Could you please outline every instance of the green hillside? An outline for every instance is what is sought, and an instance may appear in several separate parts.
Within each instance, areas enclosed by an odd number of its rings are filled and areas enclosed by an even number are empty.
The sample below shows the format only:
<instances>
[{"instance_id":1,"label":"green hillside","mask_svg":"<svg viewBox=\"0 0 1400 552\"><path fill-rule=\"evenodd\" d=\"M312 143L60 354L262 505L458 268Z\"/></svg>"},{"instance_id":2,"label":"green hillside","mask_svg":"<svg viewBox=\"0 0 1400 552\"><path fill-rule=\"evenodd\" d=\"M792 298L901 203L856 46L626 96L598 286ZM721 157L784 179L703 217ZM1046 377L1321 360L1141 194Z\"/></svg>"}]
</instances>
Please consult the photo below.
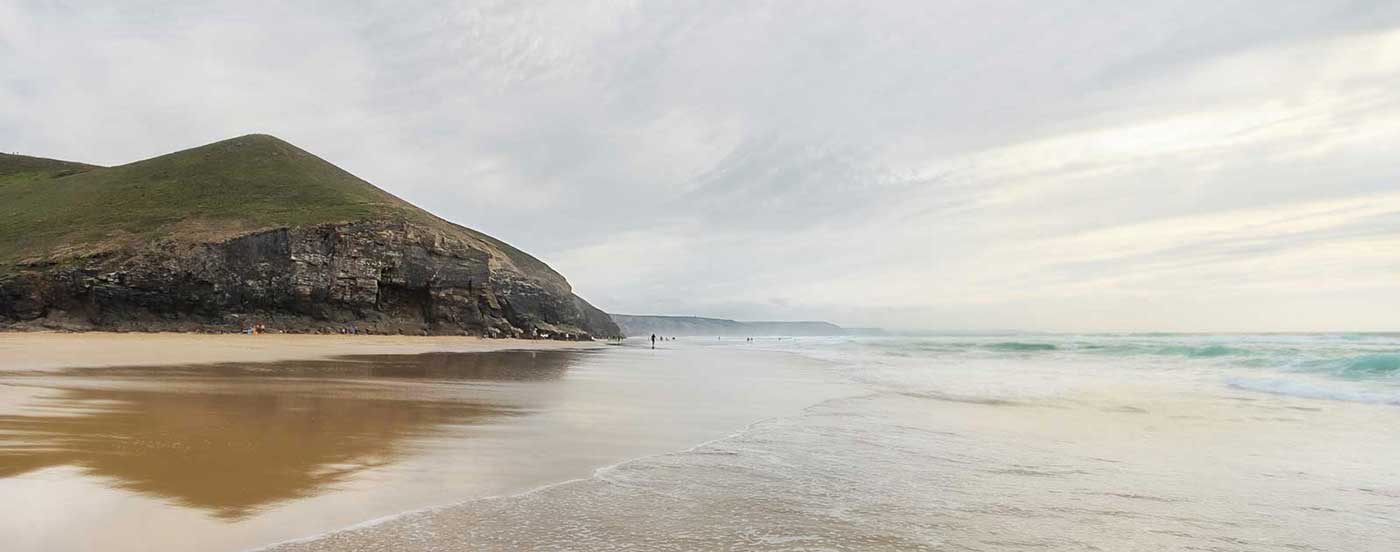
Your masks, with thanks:
<instances>
[{"instance_id":1,"label":"green hillside","mask_svg":"<svg viewBox=\"0 0 1400 552\"><path fill-rule=\"evenodd\" d=\"M124 165L108 168L15 155L0 155L0 268L22 261L71 258L167 238L189 241L213 241L259 229L362 220L404 220L434 225L448 224L315 156L270 135L249 135ZM490 239L469 231L477 239Z\"/></svg>"}]
</instances>

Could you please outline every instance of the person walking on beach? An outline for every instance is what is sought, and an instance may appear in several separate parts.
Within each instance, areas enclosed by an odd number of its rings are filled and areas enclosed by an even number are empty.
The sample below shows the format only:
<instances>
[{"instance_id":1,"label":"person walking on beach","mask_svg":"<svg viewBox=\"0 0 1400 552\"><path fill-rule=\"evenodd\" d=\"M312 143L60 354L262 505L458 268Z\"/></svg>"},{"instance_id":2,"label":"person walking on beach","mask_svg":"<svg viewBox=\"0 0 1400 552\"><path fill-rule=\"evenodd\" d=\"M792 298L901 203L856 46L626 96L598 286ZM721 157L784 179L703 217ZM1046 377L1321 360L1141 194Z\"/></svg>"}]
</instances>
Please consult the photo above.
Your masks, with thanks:
<instances>
[{"instance_id":1,"label":"person walking on beach","mask_svg":"<svg viewBox=\"0 0 1400 552\"><path fill-rule=\"evenodd\" d=\"M657 337L654 333L651 336L651 346L653 350L655 347Z\"/></svg>"}]
</instances>

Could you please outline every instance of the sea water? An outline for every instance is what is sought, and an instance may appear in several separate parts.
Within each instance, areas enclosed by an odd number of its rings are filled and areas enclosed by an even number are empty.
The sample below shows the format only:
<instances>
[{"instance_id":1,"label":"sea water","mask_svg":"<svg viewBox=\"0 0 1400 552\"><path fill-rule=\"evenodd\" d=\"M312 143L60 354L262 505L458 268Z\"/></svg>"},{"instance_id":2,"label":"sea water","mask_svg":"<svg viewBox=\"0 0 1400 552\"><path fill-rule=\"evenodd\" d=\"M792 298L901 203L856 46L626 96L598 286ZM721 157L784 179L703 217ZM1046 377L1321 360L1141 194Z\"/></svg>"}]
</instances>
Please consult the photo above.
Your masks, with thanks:
<instances>
[{"instance_id":1,"label":"sea water","mask_svg":"<svg viewBox=\"0 0 1400 552\"><path fill-rule=\"evenodd\" d=\"M394 548L417 549L694 550L1089 550L1400 551L1400 335L1327 334L1323 335L1023 335L722 340L696 338L663 344L677 352L747 348L810 358L810 370L838 384L841 391L787 414L754 421L726 436L672 452L641 457L597 469L591 476L512 495L460 503L285 545L286 549Z\"/></svg>"}]
</instances>

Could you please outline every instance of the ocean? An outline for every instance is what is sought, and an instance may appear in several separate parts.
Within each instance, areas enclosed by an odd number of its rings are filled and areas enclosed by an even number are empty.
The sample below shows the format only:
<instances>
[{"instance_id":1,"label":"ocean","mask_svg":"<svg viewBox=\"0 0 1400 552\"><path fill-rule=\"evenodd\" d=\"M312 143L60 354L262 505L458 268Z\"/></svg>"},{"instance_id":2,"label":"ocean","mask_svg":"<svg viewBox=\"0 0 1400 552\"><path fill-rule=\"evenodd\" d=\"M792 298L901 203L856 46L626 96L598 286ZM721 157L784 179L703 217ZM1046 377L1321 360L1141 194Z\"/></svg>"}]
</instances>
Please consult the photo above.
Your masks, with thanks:
<instances>
[{"instance_id":1,"label":"ocean","mask_svg":"<svg viewBox=\"0 0 1400 552\"><path fill-rule=\"evenodd\" d=\"M1250 335L1018 335L759 339L753 341L694 338L663 342L658 350L627 346L610 354L644 357L664 368L668 357L751 350L803 358L806 371L832 386L803 407L747 423L729 433L686 448L634 458L597 468L590 475L515 493L397 515L345 530L282 545L279 549L425 549L666 550L1072 550L1391 551L1400 549L1400 334Z\"/></svg>"}]
</instances>

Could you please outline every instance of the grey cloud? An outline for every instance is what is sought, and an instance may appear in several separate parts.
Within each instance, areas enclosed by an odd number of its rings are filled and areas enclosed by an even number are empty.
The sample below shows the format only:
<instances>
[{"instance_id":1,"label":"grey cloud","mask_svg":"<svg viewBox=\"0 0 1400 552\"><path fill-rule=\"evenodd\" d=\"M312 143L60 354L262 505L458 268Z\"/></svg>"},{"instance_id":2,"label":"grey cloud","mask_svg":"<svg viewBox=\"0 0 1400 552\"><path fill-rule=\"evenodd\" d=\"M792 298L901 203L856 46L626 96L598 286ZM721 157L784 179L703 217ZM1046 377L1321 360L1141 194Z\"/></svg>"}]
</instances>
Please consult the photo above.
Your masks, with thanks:
<instances>
[{"instance_id":1,"label":"grey cloud","mask_svg":"<svg viewBox=\"0 0 1400 552\"><path fill-rule=\"evenodd\" d=\"M1400 136L1394 57L1338 59L1338 52L1379 52L1400 26L1400 7L1392 2L1005 2L987 2L310 2L19 2L0 5L0 150L114 164L251 131L276 133L442 216L500 237L555 264L594 302L616 311L773 318L830 318L843 323L921 327L1129 328L1150 323L1136 312L1153 304L1127 295L1065 298L1064 284L1103 275L1156 274L1162 294L1172 266L1197 262L1232 275L1235 261L1336 236L1308 233L1241 243L1189 242L1086 263L1065 251L1024 249L1030 244L1155 221L1390 192L1400 171L1383 141ZM857 290L907 289L907 305L873 304ZM1255 320L1204 311L1194 320L1181 313L1166 326L1227 319L1243 328ZM1272 306L1325 304L1315 296L1249 298ZM1222 122L1219 127L1173 126L1183 116ZM1278 117L1240 115L1258 106L1277 106ZM1371 237L1389 238L1390 225L1367 223ZM1107 314L1086 323L1076 304ZM1379 300L1400 301L1393 287Z\"/></svg>"}]
</instances>

